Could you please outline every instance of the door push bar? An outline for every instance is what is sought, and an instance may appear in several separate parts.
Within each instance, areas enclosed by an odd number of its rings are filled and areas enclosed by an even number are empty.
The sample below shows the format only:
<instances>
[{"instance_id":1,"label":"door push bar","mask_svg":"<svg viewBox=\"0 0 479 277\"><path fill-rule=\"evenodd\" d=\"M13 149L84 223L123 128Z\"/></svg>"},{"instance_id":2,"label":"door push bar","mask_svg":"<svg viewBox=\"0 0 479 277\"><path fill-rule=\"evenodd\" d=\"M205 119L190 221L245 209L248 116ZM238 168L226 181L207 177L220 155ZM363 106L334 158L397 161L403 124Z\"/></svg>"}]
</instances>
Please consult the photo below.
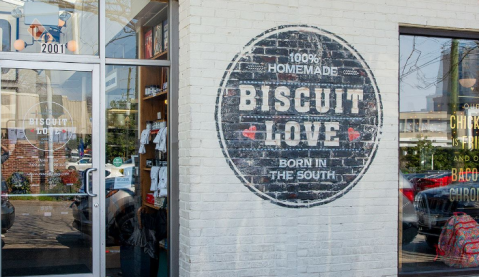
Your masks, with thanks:
<instances>
[{"instance_id":1,"label":"door push bar","mask_svg":"<svg viewBox=\"0 0 479 277\"><path fill-rule=\"evenodd\" d=\"M89 189L90 184L89 179L89 173L95 171L97 171L97 168L90 168L85 171L86 178L85 176L86 180L85 186L86 186L85 190L88 195L88 196L92 197L96 197L97 195L90 192L90 187Z\"/></svg>"}]
</instances>

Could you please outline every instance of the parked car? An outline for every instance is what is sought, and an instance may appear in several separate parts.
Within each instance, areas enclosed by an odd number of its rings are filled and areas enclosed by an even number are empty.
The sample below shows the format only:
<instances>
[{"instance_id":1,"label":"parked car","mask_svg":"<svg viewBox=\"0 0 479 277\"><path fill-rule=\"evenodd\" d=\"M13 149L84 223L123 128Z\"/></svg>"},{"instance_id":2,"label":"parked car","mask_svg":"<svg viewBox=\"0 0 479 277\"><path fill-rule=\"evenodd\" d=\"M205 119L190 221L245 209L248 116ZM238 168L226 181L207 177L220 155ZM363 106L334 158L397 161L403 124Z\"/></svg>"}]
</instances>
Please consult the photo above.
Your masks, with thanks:
<instances>
[{"instance_id":1,"label":"parked car","mask_svg":"<svg viewBox=\"0 0 479 277\"><path fill-rule=\"evenodd\" d=\"M443 227L448 219L452 216L454 212L464 212L472 217L479 222L479 182L456 182L447 186L430 189L419 192L415 197L414 204L417 212L418 220L418 230L419 234L425 235L427 244L432 247L437 243Z\"/></svg>"},{"instance_id":2,"label":"parked car","mask_svg":"<svg viewBox=\"0 0 479 277\"><path fill-rule=\"evenodd\" d=\"M87 169L92 167L92 159L90 158L83 158L75 162L69 162L66 164L66 168L72 170L83 171Z\"/></svg>"},{"instance_id":3,"label":"parked car","mask_svg":"<svg viewBox=\"0 0 479 277\"><path fill-rule=\"evenodd\" d=\"M115 188L115 182L118 177L125 177L121 171L106 169L105 172L105 192L106 198L105 202L106 212L106 223L107 245L118 245L128 239L133 232L134 227L133 222L135 214L134 200L135 190L133 176L131 179L131 186L119 189ZM86 234L91 235L92 222L90 217L92 204L91 198L86 196L80 196L75 198L71 206L74 220L73 225L76 229ZM80 190L81 193L85 192L85 182L82 181L83 184ZM86 177L83 172L82 178L84 181Z\"/></svg>"},{"instance_id":4,"label":"parked car","mask_svg":"<svg viewBox=\"0 0 479 277\"><path fill-rule=\"evenodd\" d=\"M399 177L400 203L402 203L402 241L403 245L412 242L418 233L418 220L416 211L414 205L414 190L413 186L405 176L401 173Z\"/></svg>"},{"instance_id":5,"label":"parked car","mask_svg":"<svg viewBox=\"0 0 479 277\"><path fill-rule=\"evenodd\" d=\"M2 182L1 193L1 232L4 233L9 229L11 228L14 222L15 218L15 209L12 203L9 201L8 196L8 190L7 185L5 181Z\"/></svg>"}]
</instances>

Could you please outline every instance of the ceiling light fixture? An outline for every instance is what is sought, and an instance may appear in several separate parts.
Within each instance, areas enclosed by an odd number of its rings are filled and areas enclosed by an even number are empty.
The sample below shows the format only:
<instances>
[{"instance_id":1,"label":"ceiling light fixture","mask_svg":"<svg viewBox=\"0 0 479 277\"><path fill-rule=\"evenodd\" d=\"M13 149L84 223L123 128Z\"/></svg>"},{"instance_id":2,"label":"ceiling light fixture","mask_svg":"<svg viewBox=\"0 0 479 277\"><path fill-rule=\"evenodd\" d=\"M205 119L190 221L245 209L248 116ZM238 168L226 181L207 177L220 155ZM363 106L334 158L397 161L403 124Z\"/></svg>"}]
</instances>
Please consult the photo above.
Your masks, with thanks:
<instances>
[{"instance_id":1,"label":"ceiling light fixture","mask_svg":"<svg viewBox=\"0 0 479 277\"><path fill-rule=\"evenodd\" d=\"M463 79L459 79L459 83L462 84L460 85L466 88L471 88L475 85L476 81L476 79L472 78L465 78Z\"/></svg>"}]
</instances>

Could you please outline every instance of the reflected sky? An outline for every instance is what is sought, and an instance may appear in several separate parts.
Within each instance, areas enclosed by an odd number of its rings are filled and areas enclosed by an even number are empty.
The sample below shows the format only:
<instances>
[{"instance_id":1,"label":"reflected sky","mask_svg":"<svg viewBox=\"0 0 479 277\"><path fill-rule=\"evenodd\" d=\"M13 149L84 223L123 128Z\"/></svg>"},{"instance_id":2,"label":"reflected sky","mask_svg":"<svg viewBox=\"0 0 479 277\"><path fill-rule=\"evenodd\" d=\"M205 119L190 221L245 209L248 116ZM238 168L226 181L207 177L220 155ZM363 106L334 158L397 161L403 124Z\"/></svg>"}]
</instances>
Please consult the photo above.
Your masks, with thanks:
<instances>
[{"instance_id":1,"label":"reflected sky","mask_svg":"<svg viewBox=\"0 0 479 277\"><path fill-rule=\"evenodd\" d=\"M450 53L451 39L427 37L407 36L401 36L400 45L400 69L399 73L400 85L400 112L417 111L425 110L427 105L427 96L436 94L438 86L441 87L440 69L442 71L441 63L443 56L443 51L446 50Z\"/></svg>"},{"instance_id":2,"label":"reflected sky","mask_svg":"<svg viewBox=\"0 0 479 277\"><path fill-rule=\"evenodd\" d=\"M450 89L451 73L451 49L452 39L444 38L409 36L401 36L400 43L400 67L399 71L400 89L400 112L423 111L432 111L434 104L437 108L441 102L443 97L448 97ZM477 41L469 40L457 40L458 44L458 68L459 80L464 79L478 80L479 58L479 50ZM466 103L472 99L478 98L479 92L477 84L473 85L472 87L460 85L456 80L454 85L456 85L462 102Z\"/></svg>"}]
</instances>

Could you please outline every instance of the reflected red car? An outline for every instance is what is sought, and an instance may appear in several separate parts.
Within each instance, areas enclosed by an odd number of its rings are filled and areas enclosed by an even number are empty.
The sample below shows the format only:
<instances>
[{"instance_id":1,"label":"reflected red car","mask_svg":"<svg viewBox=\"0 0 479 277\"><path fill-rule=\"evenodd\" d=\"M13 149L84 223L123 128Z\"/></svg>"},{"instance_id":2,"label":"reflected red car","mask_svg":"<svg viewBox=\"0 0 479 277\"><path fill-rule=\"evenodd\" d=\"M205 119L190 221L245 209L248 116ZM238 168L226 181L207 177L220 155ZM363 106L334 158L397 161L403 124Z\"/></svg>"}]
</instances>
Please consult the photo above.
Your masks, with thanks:
<instances>
[{"instance_id":1,"label":"reflected red car","mask_svg":"<svg viewBox=\"0 0 479 277\"><path fill-rule=\"evenodd\" d=\"M447 173L442 173L427 175L423 177L419 178L415 178L410 181L413 183L415 193L417 194L419 192L429 189L447 186L448 185L452 183L452 176L451 172L445 172Z\"/></svg>"}]
</instances>

